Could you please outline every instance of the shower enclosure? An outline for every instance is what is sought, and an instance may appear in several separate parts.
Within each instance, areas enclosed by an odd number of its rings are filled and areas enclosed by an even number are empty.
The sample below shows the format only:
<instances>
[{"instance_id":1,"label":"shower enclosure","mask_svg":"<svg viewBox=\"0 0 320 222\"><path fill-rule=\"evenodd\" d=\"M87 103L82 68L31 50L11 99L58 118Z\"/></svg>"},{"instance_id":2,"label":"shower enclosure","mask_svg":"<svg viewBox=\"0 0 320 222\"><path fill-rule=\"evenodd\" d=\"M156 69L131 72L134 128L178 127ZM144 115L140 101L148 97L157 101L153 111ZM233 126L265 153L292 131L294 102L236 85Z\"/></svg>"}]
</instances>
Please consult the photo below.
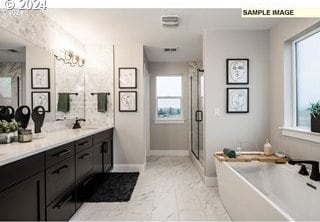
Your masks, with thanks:
<instances>
[{"instance_id":1,"label":"shower enclosure","mask_svg":"<svg viewBox=\"0 0 320 222\"><path fill-rule=\"evenodd\" d=\"M203 166L204 155L203 148L203 123L204 89L204 70L198 68L195 70L197 71L192 73L190 77L191 89L191 145L191 149L193 154L199 161Z\"/></svg>"}]
</instances>

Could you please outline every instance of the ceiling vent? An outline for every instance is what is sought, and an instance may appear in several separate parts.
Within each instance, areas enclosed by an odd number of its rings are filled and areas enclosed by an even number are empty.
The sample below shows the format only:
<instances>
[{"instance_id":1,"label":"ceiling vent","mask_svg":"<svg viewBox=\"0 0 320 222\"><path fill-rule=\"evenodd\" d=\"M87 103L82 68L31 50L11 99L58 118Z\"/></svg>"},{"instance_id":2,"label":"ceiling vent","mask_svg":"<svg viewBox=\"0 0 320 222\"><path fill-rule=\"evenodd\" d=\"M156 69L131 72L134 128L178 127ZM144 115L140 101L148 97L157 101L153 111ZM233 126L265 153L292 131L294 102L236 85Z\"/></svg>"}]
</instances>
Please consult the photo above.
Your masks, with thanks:
<instances>
[{"instance_id":1,"label":"ceiling vent","mask_svg":"<svg viewBox=\"0 0 320 222\"><path fill-rule=\"evenodd\" d=\"M165 16L161 16L161 22L163 27L178 27L180 22L180 17L177 15L163 15Z\"/></svg>"},{"instance_id":2,"label":"ceiling vent","mask_svg":"<svg viewBox=\"0 0 320 222\"><path fill-rule=\"evenodd\" d=\"M164 48L164 52L176 52L177 50L177 48Z\"/></svg>"}]
</instances>

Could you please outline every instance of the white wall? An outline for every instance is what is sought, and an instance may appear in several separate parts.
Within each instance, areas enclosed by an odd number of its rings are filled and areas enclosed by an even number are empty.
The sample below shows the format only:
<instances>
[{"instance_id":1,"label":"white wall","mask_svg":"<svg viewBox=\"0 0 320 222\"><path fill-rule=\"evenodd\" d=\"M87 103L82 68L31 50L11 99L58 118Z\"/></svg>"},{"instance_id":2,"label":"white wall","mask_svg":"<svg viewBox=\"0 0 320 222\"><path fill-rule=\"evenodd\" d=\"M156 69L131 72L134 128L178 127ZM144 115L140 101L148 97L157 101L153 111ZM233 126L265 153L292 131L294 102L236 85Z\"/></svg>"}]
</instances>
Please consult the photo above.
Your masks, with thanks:
<instances>
[{"instance_id":1,"label":"white wall","mask_svg":"<svg viewBox=\"0 0 320 222\"><path fill-rule=\"evenodd\" d=\"M268 92L273 89L269 88L269 48L268 31L206 31L204 35L204 67L205 73L204 77L205 87L204 138L205 154L206 158L205 163L206 176L211 177L216 176L213 154L217 151L221 151L225 147L234 147L241 141L245 141L254 144L246 149L253 148L256 144L261 149L266 138L269 137L269 99ZM226 114L226 87L235 87L234 85L226 85L226 58L249 58L250 62L250 67L249 76L250 81L249 85L236 86L238 87L250 87L250 112L247 114ZM215 115L214 111L217 107L220 111L220 115Z\"/></svg>"},{"instance_id":2,"label":"white wall","mask_svg":"<svg viewBox=\"0 0 320 222\"><path fill-rule=\"evenodd\" d=\"M129 165L134 168L139 169L146 163L146 144L144 126L144 118L145 114L144 107L144 77L143 68L144 64L143 53L143 45L131 43L116 44L114 50L115 74L115 120L114 143L114 161L116 170L119 165L124 166ZM138 111L136 112L119 112L119 99L118 74L119 67L137 67L137 89L133 89L129 91L138 91L138 96L137 105Z\"/></svg>"},{"instance_id":3,"label":"white wall","mask_svg":"<svg viewBox=\"0 0 320 222\"><path fill-rule=\"evenodd\" d=\"M188 63L183 63L152 62L150 65L150 109L151 135L150 150L189 150L189 109L189 100L188 85L189 81L188 76ZM176 75L181 73L183 77L182 87L183 99L182 103L183 105L183 113L184 123L168 124L170 123L162 124L156 124L154 121L156 117L156 75Z\"/></svg>"},{"instance_id":4,"label":"white wall","mask_svg":"<svg viewBox=\"0 0 320 222\"><path fill-rule=\"evenodd\" d=\"M42 91L49 91L51 99L50 100L50 112L46 112L45 121L55 121L56 118L55 113L56 109L55 92L55 76L54 55L50 52L44 49L34 46L30 44L26 46L26 73L25 82L26 92L24 92L25 101L26 101L25 105L29 106L32 110L31 97L31 92ZM35 89L31 89L31 68L50 68L50 89L39 90Z\"/></svg>"},{"instance_id":5,"label":"white wall","mask_svg":"<svg viewBox=\"0 0 320 222\"><path fill-rule=\"evenodd\" d=\"M270 85L272 90L270 90L270 124L271 144L278 149L282 150L289 154L291 157L295 158L320 160L320 149L319 144L305 141L284 136L282 136L279 127L284 126L285 118L285 109L287 114L289 113L291 98L289 94L291 83L287 77L291 75L290 70L286 74L284 67L285 42L294 37L316 23L320 21L319 19L290 19L288 20L284 20L270 31L270 68L271 80Z\"/></svg>"}]
</instances>

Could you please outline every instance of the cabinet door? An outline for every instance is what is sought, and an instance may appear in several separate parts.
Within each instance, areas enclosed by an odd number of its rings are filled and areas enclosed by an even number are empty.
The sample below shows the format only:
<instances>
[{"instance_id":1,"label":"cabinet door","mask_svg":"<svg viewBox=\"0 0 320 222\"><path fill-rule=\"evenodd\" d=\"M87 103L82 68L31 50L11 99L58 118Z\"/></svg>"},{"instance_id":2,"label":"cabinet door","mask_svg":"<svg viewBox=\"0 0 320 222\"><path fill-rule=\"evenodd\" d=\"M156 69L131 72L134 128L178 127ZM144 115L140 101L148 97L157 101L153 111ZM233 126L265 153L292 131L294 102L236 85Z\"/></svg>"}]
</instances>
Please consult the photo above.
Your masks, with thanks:
<instances>
[{"instance_id":1,"label":"cabinet door","mask_svg":"<svg viewBox=\"0 0 320 222\"><path fill-rule=\"evenodd\" d=\"M102 148L102 143L99 143L93 146L93 174L103 173L103 165Z\"/></svg>"},{"instance_id":2,"label":"cabinet door","mask_svg":"<svg viewBox=\"0 0 320 222\"><path fill-rule=\"evenodd\" d=\"M112 169L113 165L113 139L110 139L106 141L103 143L102 153L103 151L103 168L104 172L110 171Z\"/></svg>"},{"instance_id":3,"label":"cabinet door","mask_svg":"<svg viewBox=\"0 0 320 222\"><path fill-rule=\"evenodd\" d=\"M0 193L0 220L2 221L13 220L18 221L23 220L32 221L41 220L45 220L45 203L44 180L44 173L42 172L19 183L15 185Z\"/></svg>"}]
</instances>

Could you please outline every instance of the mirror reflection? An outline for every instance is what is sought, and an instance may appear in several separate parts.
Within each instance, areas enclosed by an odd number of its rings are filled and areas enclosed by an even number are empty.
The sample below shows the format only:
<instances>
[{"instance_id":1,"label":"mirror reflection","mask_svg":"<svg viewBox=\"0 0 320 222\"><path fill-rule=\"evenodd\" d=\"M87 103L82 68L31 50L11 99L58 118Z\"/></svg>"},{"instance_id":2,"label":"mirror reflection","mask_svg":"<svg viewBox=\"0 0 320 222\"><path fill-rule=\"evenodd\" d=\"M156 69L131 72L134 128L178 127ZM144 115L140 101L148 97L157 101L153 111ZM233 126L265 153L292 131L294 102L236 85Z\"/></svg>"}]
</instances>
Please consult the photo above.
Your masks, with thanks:
<instances>
[{"instance_id":1,"label":"mirror reflection","mask_svg":"<svg viewBox=\"0 0 320 222\"><path fill-rule=\"evenodd\" d=\"M67 64L61 60L55 59L55 82L56 94L55 92L56 100L56 119L67 119L84 118L85 116L84 110L85 98L85 88L84 90L85 82L84 84L85 78L85 72L83 67L76 66L72 66L69 64Z\"/></svg>"},{"instance_id":2,"label":"mirror reflection","mask_svg":"<svg viewBox=\"0 0 320 222\"><path fill-rule=\"evenodd\" d=\"M22 90L22 84L24 81L25 74L24 70L25 64L25 47L19 47L16 45L13 49L12 45L7 45L3 42L0 42L0 106L11 106L16 109L22 102L21 94Z\"/></svg>"}]
</instances>

